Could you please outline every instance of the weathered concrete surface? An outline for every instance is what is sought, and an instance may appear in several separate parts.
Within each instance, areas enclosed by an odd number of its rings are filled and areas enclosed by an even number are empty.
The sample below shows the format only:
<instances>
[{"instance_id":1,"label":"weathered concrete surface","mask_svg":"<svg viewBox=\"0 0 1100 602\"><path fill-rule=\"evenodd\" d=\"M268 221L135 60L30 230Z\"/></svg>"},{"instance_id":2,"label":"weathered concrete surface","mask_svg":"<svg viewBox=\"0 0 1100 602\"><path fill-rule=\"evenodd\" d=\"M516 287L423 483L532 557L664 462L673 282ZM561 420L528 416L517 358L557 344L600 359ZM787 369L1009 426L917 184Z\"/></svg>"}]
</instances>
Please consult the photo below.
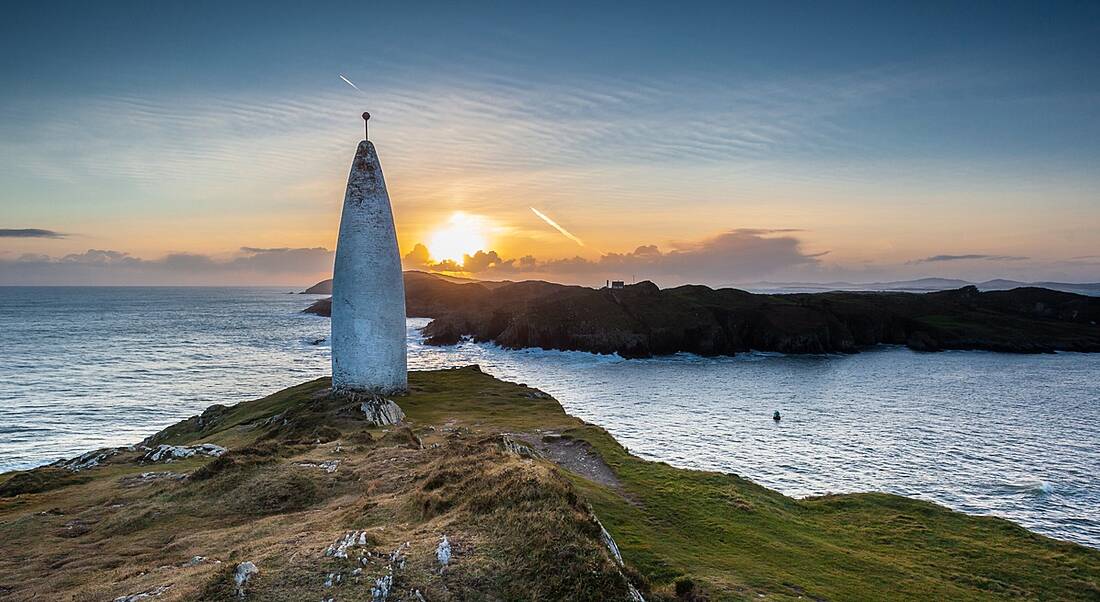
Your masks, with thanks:
<instances>
[{"instance_id":1,"label":"weathered concrete surface","mask_svg":"<svg viewBox=\"0 0 1100 602\"><path fill-rule=\"evenodd\" d=\"M333 388L339 391L358 391L385 394L401 393L407 389L407 372L404 285L392 211L381 167L373 143L363 139L359 145L349 174L338 239L334 270L331 332Z\"/></svg>"}]
</instances>

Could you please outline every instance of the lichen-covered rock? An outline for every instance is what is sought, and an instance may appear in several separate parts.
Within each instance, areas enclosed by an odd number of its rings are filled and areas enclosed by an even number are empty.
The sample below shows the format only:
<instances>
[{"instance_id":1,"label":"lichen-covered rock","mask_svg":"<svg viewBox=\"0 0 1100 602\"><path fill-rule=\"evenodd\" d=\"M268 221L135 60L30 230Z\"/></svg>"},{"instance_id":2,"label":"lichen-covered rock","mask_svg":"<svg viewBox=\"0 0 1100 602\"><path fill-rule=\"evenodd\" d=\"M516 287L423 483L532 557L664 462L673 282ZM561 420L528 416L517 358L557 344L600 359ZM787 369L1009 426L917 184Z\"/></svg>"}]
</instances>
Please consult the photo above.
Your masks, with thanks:
<instances>
[{"instance_id":1,"label":"lichen-covered rock","mask_svg":"<svg viewBox=\"0 0 1100 602\"><path fill-rule=\"evenodd\" d=\"M76 472L93 468L98 466L107 459L120 453L120 452L134 449L132 447L104 448L90 451L70 459L62 459L49 465L51 466L61 468Z\"/></svg>"},{"instance_id":2,"label":"lichen-covered rock","mask_svg":"<svg viewBox=\"0 0 1100 602\"><path fill-rule=\"evenodd\" d=\"M388 426L398 424L405 419L405 414L397 404L391 400L380 397L375 397L365 401L360 404L360 409L366 416L367 421L376 426Z\"/></svg>"},{"instance_id":3,"label":"lichen-covered rock","mask_svg":"<svg viewBox=\"0 0 1100 602\"><path fill-rule=\"evenodd\" d=\"M440 566L440 572L442 573L449 564L452 556L452 547L446 535L444 534L436 549L436 556Z\"/></svg>"},{"instance_id":4,"label":"lichen-covered rock","mask_svg":"<svg viewBox=\"0 0 1100 602\"><path fill-rule=\"evenodd\" d=\"M139 602L150 598L157 597L166 592L171 586L169 585L163 585L146 591L134 594L122 596L115 598L113 602Z\"/></svg>"},{"instance_id":5,"label":"lichen-covered rock","mask_svg":"<svg viewBox=\"0 0 1100 602\"><path fill-rule=\"evenodd\" d=\"M136 487L160 480L182 480L186 478L187 474L165 471L163 472L143 472L137 475L130 475L124 476L119 479L119 484L125 487Z\"/></svg>"},{"instance_id":6,"label":"lichen-covered rock","mask_svg":"<svg viewBox=\"0 0 1100 602\"><path fill-rule=\"evenodd\" d=\"M253 576L259 572L258 568L252 561L246 561L238 564L234 574L234 580L236 584L238 596L244 597L245 592L245 588L248 582Z\"/></svg>"},{"instance_id":7,"label":"lichen-covered rock","mask_svg":"<svg viewBox=\"0 0 1100 602\"><path fill-rule=\"evenodd\" d=\"M328 460L330 461L316 462L298 462L297 465L306 468L316 468L322 470L328 474L332 474L336 472L340 464L340 460Z\"/></svg>"},{"instance_id":8,"label":"lichen-covered rock","mask_svg":"<svg viewBox=\"0 0 1100 602\"><path fill-rule=\"evenodd\" d=\"M210 443L206 443L190 446L180 446L166 445L162 444L149 451L142 459L143 462L169 462L176 459L188 458L197 455L203 455L213 457L217 457L222 455L227 451L226 448Z\"/></svg>"},{"instance_id":9,"label":"lichen-covered rock","mask_svg":"<svg viewBox=\"0 0 1100 602\"><path fill-rule=\"evenodd\" d=\"M354 547L367 545L367 535L366 531L353 531L347 533L338 539L325 549L323 553L324 557L344 558L348 558L348 550Z\"/></svg>"},{"instance_id":10,"label":"lichen-covered rock","mask_svg":"<svg viewBox=\"0 0 1100 602\"><path fill-rule=\"evenodd\" d=\"M495 438L503 451L525 458L535 459L543 457L541 453L524 442L518 441L512 437L505 434Z\"/></svg>"},{"instance_id":11,"label":"lichen-covered rock","mask_svg":"<svg viewBox=\"0 0 1100 602\"><path fill-rule=\"evenodd\" d=\"M372 602L386 602L392 589L393 579L393 574L387 574L376 579L375 585L371 590Z\"/></svg>"}]
</instances>

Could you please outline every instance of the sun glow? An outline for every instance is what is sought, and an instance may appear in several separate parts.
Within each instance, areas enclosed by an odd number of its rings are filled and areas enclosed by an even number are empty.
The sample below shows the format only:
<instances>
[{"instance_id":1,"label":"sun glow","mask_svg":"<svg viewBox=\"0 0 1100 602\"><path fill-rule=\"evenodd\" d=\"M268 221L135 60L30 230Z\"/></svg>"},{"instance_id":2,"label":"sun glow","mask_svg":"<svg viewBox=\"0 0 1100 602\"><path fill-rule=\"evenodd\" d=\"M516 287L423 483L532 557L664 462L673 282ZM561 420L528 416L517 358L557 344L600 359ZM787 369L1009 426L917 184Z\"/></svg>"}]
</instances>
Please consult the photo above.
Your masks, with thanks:
<instances>
[{"instance_id":1,"label":"sun glow","mask_svg":"<svg viewBox=\"0 0 1100 602\"><path fill-rule=\"evenodd\" d=\"M464 255L472 255L479 250L488 250L488 243L486 233L486 227L482 218L461 212L452 214L446 224L435 230L429 238L427 244L430 254L434 260L440 261L450 260L462 264Z\"/></svg>"}]
</instances>

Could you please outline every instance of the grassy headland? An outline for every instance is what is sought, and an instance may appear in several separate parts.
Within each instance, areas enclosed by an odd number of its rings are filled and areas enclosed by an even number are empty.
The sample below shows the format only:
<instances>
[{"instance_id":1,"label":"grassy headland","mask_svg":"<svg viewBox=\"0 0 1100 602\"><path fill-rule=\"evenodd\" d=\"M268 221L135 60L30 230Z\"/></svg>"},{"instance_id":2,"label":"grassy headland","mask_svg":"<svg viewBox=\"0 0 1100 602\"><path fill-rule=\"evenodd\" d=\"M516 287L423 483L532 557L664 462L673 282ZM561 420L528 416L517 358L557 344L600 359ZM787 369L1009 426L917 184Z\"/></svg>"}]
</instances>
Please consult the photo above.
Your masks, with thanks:
<instances>
[{"instance_id":1,"label":"grassy headland","mask_svg":"<svg viewBox=\"0 0 1100 602\"><path fill-rule=\"evenodd\" d=\"M371 600L379 579L392 574L391 600L625 600L636 587L649 600L1008 600L1100 600L1100 551L1039 536L1005 520L964 515L930 503L877 493L794 500L733 475L679 469L634 457L604 430L567 415L554 399L526 386L501 382L473 368L410 373L410 395L395 399L408 416L403 426L368 428L356 405L330 395L326 378L228 408L218 406L147 439L146 446L212 443L230 449L220 457L195 456L166 463L142 463L143 449L123 450L78 473L55 467L0 476L0 598L15 600L106 600L146 592L155 600L269 600ZM247 560L259 569L238 591L234 570ZM354 542L344 556L324 552L351 532ZM601 524L614 537L625 563L622 567L602 536ZM452 554L444 567L437 552L445 534Z\"/></svg>"}]
</instances>

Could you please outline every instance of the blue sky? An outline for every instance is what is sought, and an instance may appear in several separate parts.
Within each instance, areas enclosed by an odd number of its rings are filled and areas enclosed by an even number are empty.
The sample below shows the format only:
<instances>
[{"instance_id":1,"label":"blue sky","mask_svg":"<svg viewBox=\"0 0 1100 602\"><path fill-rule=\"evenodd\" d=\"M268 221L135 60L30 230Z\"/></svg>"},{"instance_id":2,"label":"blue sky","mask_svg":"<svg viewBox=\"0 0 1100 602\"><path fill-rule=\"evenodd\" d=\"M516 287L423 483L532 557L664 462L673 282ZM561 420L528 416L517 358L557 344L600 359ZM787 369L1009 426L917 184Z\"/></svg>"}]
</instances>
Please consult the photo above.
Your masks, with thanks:
<instances>
[{"instance_id":1,"label":"blue sky","mask_svg":"<svg viewBox=\"0 0 1100 602\"><path fill-rule=\"evenodd\" d=\"M730 283L761 279L872 280L940 275L973 278L1100 280L1100 46L1100 5L1093 3L712 3L615 5L592 2L531 7L512 2L459 7L451 3L189 3L107 2L9 6L0 33L0 229L44 229L61 236L0 235L0 282L298 283L329 270L344 177L361 128L357 114L366 106L391 188L403 251L428 240L459 211L483 229L478 236L504 259L481 275L601 282L605 269L641 270L660 282ZM536 206L589 243L581 248L531 214ZM257 251L294 254L282 272L279 261L250 261ZM365 91L361 95L338 79L343 73ZM658 246L658 256L635 249Z\"/></svg>"}]
</instances>

